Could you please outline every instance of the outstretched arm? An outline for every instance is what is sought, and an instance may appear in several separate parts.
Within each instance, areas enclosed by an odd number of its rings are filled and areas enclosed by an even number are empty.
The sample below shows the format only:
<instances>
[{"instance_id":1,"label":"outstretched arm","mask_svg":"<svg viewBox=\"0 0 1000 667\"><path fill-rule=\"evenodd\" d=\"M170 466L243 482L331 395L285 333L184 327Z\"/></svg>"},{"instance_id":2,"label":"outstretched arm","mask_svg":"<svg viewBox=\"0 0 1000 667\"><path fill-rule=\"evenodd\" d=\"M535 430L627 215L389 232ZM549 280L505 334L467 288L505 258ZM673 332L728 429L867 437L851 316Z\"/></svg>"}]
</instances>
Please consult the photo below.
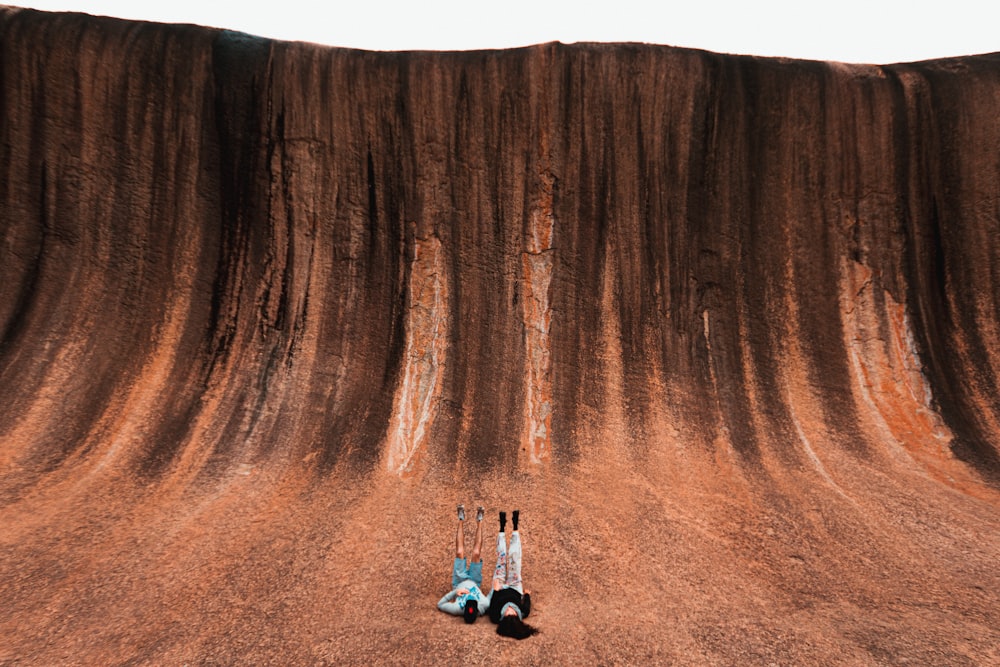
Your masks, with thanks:
<instances>
[{"instance_id":1,"label":"outstretched arm","mask_svg":"<svg viewBox=\"0 0 1000 667\"><path fill-rule=\"evenodd\" d=\"M452 590L443 597L437 604L439 610L452 615L462 615L462 608L455 600L458 594L456 590Z\"/></svg>"}]
</instances>

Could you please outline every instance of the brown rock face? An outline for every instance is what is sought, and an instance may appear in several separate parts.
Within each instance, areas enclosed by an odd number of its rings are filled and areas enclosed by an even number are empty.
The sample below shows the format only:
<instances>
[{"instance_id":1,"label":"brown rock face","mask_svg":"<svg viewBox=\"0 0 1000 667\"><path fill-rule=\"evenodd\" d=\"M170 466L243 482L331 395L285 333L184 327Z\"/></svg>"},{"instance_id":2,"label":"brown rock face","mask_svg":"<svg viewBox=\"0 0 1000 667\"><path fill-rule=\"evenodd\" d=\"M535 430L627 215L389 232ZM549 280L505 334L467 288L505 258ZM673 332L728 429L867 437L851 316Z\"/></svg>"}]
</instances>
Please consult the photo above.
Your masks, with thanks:
<instances>
[{"instance_id":1,"label":"brown rock face","mask_svg":"<svg viewBox=\"0 0 1000 667\"><path fill-rule=\"evenodd\" d=\"M884 67L728 56L656 46L552 44L507 52L375 53L275 42L229 32L0 8L0 619L0 664L404 664L423 663L1000 665L1000 54ZM487 505L485 570L491 572L496 510L522 509L526 578L540 635L519 643L497 637L486 619L471 627L434 609L448 587L456 502Z\"/></svg>"}]
</instances>

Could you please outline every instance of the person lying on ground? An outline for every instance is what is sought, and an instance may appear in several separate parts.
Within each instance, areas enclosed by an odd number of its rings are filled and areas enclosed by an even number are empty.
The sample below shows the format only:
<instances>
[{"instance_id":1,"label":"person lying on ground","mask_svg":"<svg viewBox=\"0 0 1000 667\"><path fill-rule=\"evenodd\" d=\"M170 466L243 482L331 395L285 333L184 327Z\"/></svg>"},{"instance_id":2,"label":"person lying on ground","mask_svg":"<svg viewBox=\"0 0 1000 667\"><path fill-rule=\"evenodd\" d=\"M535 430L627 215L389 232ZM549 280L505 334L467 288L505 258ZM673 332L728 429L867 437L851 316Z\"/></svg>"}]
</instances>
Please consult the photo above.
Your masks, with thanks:
<instances>
[{"instance_id":1,"label":"person lying on ground","mask_svg":"<svg viewBox=\"0 0 1000 667\"><path fill-rule=\"evenodd\" d=\"M466 623L474 623L478 616L486 614L489 608L490 597L482 591L482 561L481 557L482 541L482 523L484 508L478 506L476 519L477 523L473 549L470 559L465 560L464 539L464 526L465 514L464 505L458 505L458 523L456 539L456 552L452 572L452 590L443 597L437 604L438 609L446 613L463 617Z\"/></svg>"},{"instance_id":2,"label":"person lying on ground","mask_svg":"<svg viewBox=\"0 0 1000 667\"><path fill-rule=\"evenodd\" d=\"M521 539L518 530L519 510L514 510L512 516L512 531L509 550L506 547L505 529L506 523L506 512L499 512L500 526L497 542L497 560L492 585L489 608L490 620L497 624L497 634L521 640L537 633L538 629L523 622L530 613L531 601L529 591L524 589L521 575L522 553Z\"/></svg>"}]
</instances>

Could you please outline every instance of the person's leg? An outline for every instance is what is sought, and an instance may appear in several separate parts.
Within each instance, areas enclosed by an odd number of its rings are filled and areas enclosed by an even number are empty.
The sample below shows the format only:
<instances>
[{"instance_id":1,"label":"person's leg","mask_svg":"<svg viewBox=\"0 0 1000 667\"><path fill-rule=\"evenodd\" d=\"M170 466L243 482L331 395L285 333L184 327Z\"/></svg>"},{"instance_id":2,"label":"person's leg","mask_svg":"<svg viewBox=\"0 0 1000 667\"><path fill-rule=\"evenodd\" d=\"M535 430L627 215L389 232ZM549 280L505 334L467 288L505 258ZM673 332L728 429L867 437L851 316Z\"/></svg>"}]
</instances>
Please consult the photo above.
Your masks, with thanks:
<instances>
[{"instance_id":1,"label":"person's leg","mask_svg":"<svg viewBox=\"0 0 1000 667\"><path fill-rule=\"evenodd\" d=\"M504 529L506 516L504 512L501 512L501 528L498 534L496 547L497 553L496 567L494 573L492 586L493 590L499 590L505 583L507 576L507 566L506 539Z\"/></svg>"},{"instance_id":2,"label":"person's leg","mask_svg":"<svg viewBox=\"0 0 1000 667\"><path fill-rule=\"evenodd\" d=\"M452 589L456 588L465 577L467 569L467 564L464 557L464 533L463 529L464 511L464 506L458 505L458 524L456 538L456 555L453 562L452 579Z\"/></svg>"},{"instance_id":3,"label":"person's leg","mask_svg":"<svg viewBox=\"0 0 1000 667\"><path fill-rule=\"evenodd\" d=\"M521 575L521 569L522 551L520 533L516 530L512 532L509 550L507 556L507 568L506 585L514 588L523 593L523 587Z\"/></svg>"},{"instance_id":4,"label":"person's leg","mask_svg":"<svg viewBox=\"0 0 1000 667\"><path fill-rule=\"evenodd\" d=\"M481 590L483 585L483 579L482 568L483 566L481 554L482 550L482 524L483 508L479 507L477 513L477 521L473 552L471 553L469 562L467 564L467 578L474 582Z\"/></svg>"},{"instance_id":5,"label":"person's leg","mask_svg":"<svg viewBox=\"0 0 1000 667\"><path fill-rule=\"evenodd\" d=\"M479 507L477 511L477 522L474 540L474 547L471 557L471 562L476 562L481 561L482 541L483 543L482 530L483 507Z\"/></svg>"},{"instance_id":6,"label":"person's leg","mask_svg":"<svg viewBox=\"0 0 1000 667\"><path fill-rule=\"evenodd\" d=\"M456 538L456 558L464 558L464 505L458 505L458 518Z\"/></svg>"}]
</instances>

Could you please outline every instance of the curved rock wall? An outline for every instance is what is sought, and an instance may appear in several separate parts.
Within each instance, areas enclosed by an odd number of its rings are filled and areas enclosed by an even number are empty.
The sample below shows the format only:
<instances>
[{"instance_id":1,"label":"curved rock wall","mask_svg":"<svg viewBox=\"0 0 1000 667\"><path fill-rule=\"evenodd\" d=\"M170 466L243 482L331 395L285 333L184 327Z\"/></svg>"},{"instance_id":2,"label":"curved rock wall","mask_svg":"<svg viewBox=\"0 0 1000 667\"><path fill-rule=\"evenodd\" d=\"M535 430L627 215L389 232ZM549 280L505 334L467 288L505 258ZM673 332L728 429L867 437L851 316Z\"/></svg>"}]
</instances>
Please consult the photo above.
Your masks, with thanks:
<instances>
[{"instance_id":1,"label":"curved rock wall","mask_svg":"<svg viewBox=\"0 0 1000 667\"><path fill-rule=\"evenodd\" d=\"M655 46L550 44L505 52L375 53L275 42L230 32L4 9L0 10L0 495L11 516L28 517L34 502L129 484L176 499L259 470L277 486L365 476L444 483L478 474L537 481L543 496L571 480L601 479L600 468L645 476L654 495L768 497L804 511L811 493L878 506L878 478L927 479L940 502L984 502L995 511L1000 480L1000 256L1000 55L867 67L733 56ZM703 501L707 517L725 504Z\"/></svg>"},{"instance_id":2,"label":"curved rock wall","mask_svg":"<svg viewBox=\"0 0 1000 667\"><path fill-rule=\"evenodd\" d=\"M664 419L696 448L723 448L743 467L772 455L793 466L813 460L795 423L804 412L834 447L865 457L900 444L924 467L953 467L997 483L997 245L1000 70L995 56L882 68L724 56L652 46L550 45L506 52L378 54L272 42L238 34L6 11L3 26L3 387L5 455L40 473L65 463L124 462L150 473L223 465L238 457L306 456L325 469L343 460L405 473L429 457L438 465L545 465L574 459L589 443L573 434L579 424L619 418L625 450L656 448L648 423Z\"/></svg>"}]
</instances>

